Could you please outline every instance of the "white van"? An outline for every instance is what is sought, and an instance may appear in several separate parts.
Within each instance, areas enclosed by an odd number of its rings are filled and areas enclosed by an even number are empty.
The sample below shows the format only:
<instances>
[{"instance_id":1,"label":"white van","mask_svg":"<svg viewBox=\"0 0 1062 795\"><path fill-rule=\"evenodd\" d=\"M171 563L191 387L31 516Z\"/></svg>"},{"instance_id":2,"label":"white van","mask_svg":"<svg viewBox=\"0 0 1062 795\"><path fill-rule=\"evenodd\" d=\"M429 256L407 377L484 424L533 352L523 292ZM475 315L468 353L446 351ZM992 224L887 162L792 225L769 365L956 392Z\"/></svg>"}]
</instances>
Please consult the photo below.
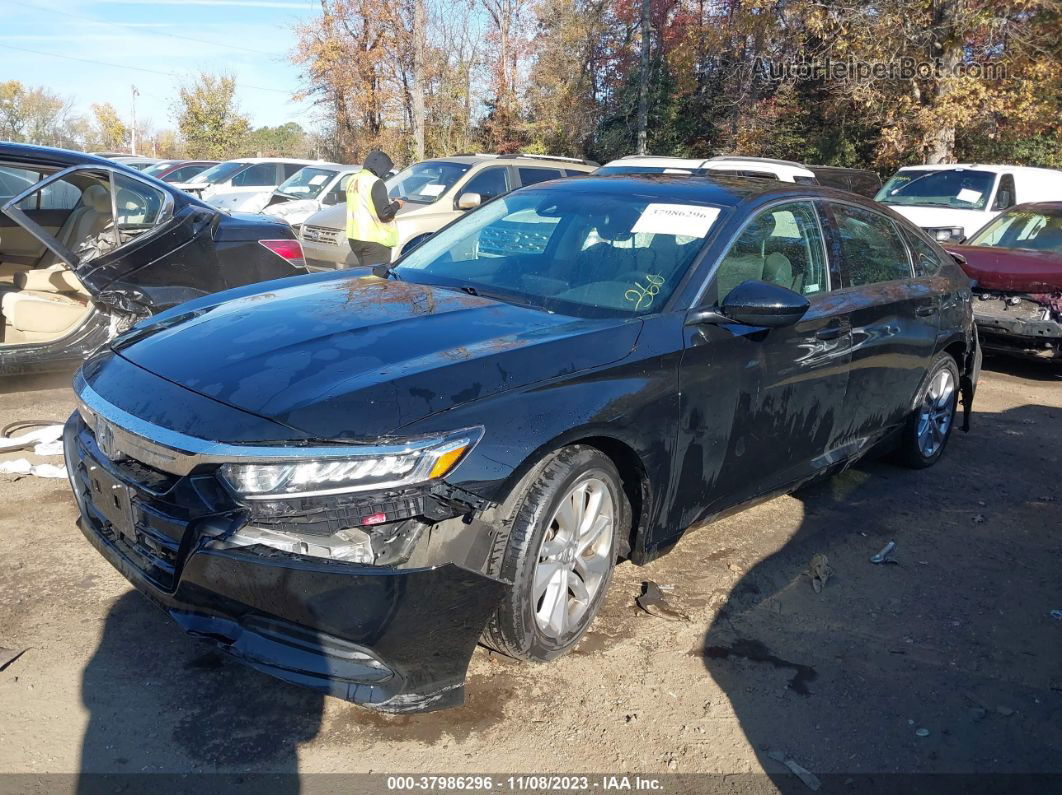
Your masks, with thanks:
<instances>
[{"instance_id":1,"label":"white van","mask_svg":"<svg viewBox=\"0 0 1062 795\"><path fill-rule=\"evenodd\" d=\"M202 172L186 183L174 184L180 189L193 194L215 207L232 212L256 213L264 209L276 188L304 167L321 161L300 160L284 158L242 158L221 163Z\"/></svg>"},{"instance_id":2,"label":"white van","mask_svg":"<svg viewBox=\"0 0 1062 795\"><path fill-rule=\"evenodd\" d=\"M817 184L817 180L813 171L797 162L766 158L720 155L707 159L689 159L665 156L646 156L630 155L611 161L598 169L595 175L660 173L682 175L709 175L763 178L795 183Z\"/></svg>"},{"instance_id":3,"label":"white van","mask_svg":"<svg viewBox=\"0 0 1062 795\"><path fill-rule=\"evenodd\" d=\"M889 206L940 242L956 242L970 236L1004 210L1020 203L1062 200L1062 171L1019 166L970 164L937 164L902 168L885 183L875 197L878 202Z\"/></svg>"}]
</instances>

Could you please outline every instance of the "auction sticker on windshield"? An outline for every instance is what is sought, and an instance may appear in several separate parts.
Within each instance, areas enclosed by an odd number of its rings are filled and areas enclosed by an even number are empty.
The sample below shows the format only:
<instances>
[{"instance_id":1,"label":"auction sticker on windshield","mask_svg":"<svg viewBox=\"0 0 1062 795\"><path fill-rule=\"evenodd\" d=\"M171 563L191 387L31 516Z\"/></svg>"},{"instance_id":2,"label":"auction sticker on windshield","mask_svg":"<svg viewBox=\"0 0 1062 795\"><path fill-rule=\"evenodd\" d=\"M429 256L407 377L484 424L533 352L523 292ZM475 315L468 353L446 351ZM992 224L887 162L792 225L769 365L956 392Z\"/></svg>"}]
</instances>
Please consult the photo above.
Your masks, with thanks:
<instances>
[{"instance_id":1,"label":"auction sticker on windshield","mask_svg":"<svg viewBox=\"0 0 1062 795\"><path fill-rule=\"evenodd\" d=\"M445 184L437 183L433 183L424 186L419 192L421 195L432 196L439 196L445 189Z\"/></svg>"},{"instance_id":2,"label":"auction sticker on windshield","mask_svg":"<svg viewBox=\"0 0 1062 795\"><path fill-rule=\"evenodd\" d=\"M632 229L631 233L662 234L677 236L705 237L719 214L719 208L702 206L662 203L649 203Z\"/></svg>"},{"instance_id":3,"label":"auction sticker on windshield","mask_svg":"<svg viewBox=\"0 0 1062 795\"><path fill-rule=\"evenodd\" d=\"M981 192L966 188L964 188L958 191L957 198L958 200L972 204L978 202L981 198L983 194Z\"/></svg>"}]
</instances>

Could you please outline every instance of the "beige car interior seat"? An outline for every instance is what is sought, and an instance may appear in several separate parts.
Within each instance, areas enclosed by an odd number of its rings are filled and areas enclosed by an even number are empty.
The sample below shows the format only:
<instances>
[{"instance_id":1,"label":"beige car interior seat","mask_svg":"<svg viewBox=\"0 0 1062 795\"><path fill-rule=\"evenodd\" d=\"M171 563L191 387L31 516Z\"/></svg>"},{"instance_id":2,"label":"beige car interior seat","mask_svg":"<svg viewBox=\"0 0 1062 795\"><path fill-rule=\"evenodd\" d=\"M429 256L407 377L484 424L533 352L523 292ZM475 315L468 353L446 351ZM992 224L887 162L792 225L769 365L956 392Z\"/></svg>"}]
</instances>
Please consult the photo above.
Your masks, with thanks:
<instances>
[{"instance_id":1,"label":"beige car interior seat","mask_svg":"<svg viewBox=\"0 0 1062 795\"><path fill-rule=\"evenodd\" d=\"M76 328L90 311L90 295L80 281L53 252L48 251L35 269L6 265L0 272L2 278L10 269L12 290L4 290L0 281L0 313L3 319L3 344L49 341L60 338ZM104 230L113 218L109 191L101 185L91 185L83 192L81 201L64 222L55 237L61 244L75 252L86 242Z\"/></svg>"},{"instance_id":2,"label":"beige car interior seat","mask_svg":"<svg viewBox=\"0 0 1062 795\"><path fill-rule=\"evenodd\" d=\"M61 264L14 274L14 284L18 291L3 293L0 299L0 313L4 317L3 344L46 341L60 338L78 326L90 310L89 293L74 274Z\"/></svg>"}]
</instances>

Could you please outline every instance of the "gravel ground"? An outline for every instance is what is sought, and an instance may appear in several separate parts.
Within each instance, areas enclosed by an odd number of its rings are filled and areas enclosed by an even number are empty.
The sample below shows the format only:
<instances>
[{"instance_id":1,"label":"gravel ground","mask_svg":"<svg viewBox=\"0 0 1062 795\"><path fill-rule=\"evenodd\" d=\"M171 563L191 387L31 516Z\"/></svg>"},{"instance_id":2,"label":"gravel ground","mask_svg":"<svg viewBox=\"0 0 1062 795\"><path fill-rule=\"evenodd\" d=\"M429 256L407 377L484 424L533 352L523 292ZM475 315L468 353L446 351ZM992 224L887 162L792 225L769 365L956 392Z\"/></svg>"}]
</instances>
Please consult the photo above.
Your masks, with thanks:
<instances>
[{"instance_id":1,"label":"gravel ground","mask_svg":"<svg viewBox=\"0 0 1062 795\"><path fill-rule=\"evenodd\" d=\"M8 551L0 565L0 647L26 651L0 673L0 772L32 774L102 772L611 772L735 774L733 789L798 791L769 752L781 752L820 776L894 773L1062 773L1062 622L1050 614L1062 608L1062 516L1057 486L1062 447L1062 377L1048 369L990 360L981 382L972 432L956 432L940 465L920 473L873 461L793 496L782 497L689 533L672 553L645 567L622 564L593 629L574 653L545 667L517 664L479 649L472 660L464 708L419 716L388 717L272 680L183 635L93 551L78 531L66 481L0 476L0 535ZM64 418L73 406L66 379L0 382L0 425L23 418ZM646 615L633 602L647 578L670 587L668 599L689 621ZM816 554L826 554L834 574L816 594L805 571ZM867 559L893 539L896 565L872 566Z\"/></svg>"}]
</instances>

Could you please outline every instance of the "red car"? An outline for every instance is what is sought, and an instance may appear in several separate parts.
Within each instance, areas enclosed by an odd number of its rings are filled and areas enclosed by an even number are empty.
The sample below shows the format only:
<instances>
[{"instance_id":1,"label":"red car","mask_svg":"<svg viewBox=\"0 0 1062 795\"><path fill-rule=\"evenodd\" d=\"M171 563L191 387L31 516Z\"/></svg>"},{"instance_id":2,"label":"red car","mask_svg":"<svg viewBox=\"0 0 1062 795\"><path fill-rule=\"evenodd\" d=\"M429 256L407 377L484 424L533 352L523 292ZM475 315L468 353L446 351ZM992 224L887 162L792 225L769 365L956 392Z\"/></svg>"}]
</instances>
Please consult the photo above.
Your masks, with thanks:
<instances>
[{"instance_id":1,"label":"red car","mask_svg":"<svg viewBox=\"0 0 1062 795\"><path fill-rule=\"evenodd\" d=\"M145 169L144 173L169 183L181 183L186 182L201 172L217 164L217 161L195 160L163 160Z\"/></svg>"},{"instance_id":2,"label":"red car","mask_svg":"<svg viewBox=\"0 0 1062 795\"><path fill-rule=\"evenodd\" d=\"M966 273L975 280L975 319L984 349L1062 363L1062 201L1018 205L999 215L962 244L946 247L959 261Z\"/></svg>"}]
</instances>

